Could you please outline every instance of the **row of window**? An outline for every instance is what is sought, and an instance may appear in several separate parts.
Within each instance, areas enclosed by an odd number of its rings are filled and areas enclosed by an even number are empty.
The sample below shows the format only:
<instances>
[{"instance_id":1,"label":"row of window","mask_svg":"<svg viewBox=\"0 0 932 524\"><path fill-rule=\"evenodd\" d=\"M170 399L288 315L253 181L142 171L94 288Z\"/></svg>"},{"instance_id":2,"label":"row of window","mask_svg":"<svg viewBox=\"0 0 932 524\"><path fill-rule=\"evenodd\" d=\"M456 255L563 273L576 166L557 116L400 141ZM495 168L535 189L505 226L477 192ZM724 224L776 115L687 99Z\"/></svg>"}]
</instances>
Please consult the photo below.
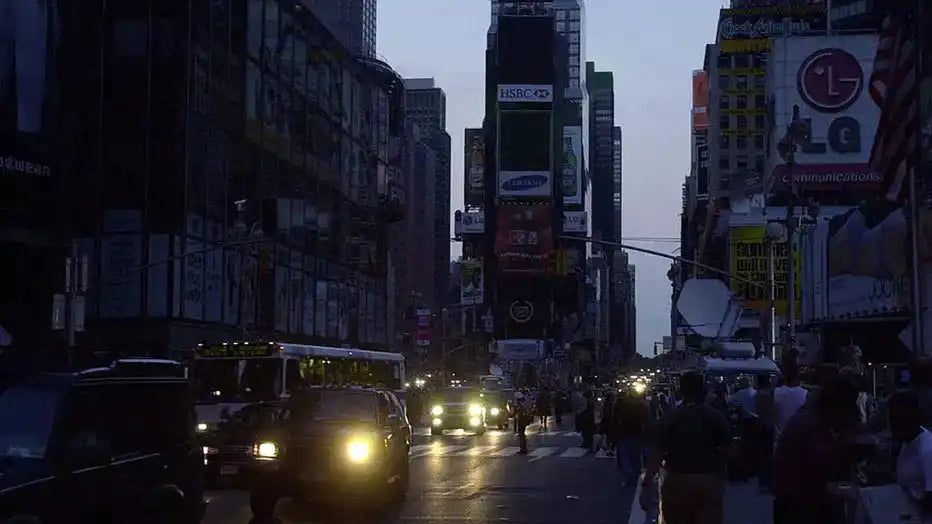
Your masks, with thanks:
<instances>
[{"instance_id":1,"label":"row of window","mask_svg":"<svg viewBox=\"0 0 932 524\"><path fill-rule=\"evenodd\" d=\"M728 69L737 69L755 67L762 68L766 67L769 62L769 54L765 53L752 54L746 53L740 53L738 54L719 54L717 61L718 68L721 70Z\"/></svg>"},{"instance_id":2,"label":"row of window","mask_svg":"<svg viewBox=\"0 0 932 524\"><path fill-rule=\"evenodd\" d=\"M718 82L718 87L722 90L730 89L739 90L747 90L753 88L758 89L762 89L766 87L766 77L762 75L741 75L733 76L725 74L720 74Z\"/></svg>"},{"instance_id":3,"label":"row of window","mask_svg":"<svg viewBox=\"0 0 932 524\"><path fill-rule=\"evenodd\" d=\"M719 108L724 110L733 109L742 109L755 108L764 109L766 102L766 98L764 94L757 94L752 97L743 94L734 96L724 94L719 96ZM753 105L748 104L753 100ZM734 103L732 106L732 99Z\"/></svg>"},{"instance_id":4,"label":"row of window","mask_svg":"<svg viewBox=\"0 0 932 524\"><path fill-rule=\"evenodd\" d=\"M738 115L721 115L719 118L719 126L721 130L725 130L732 129L732 117L735 123L734 129L751 129L748 115ZM753 128L760 130L765 128L766 118L764 114L754 115Z\"/></svg>"},{"instance_id":5,"label":"row of window","mask_svg":"<svg viewBox=\"0 0 932 524\"><path fill-rule=\"evenodd\" d=\"M754 162L753 167L750 163L750 158L746 155L739 155L734 157L734 162L732 162L732 157L724 155L719 158L719 168L723 171L729 171L733 170L740 171L747 170L751 168L757 173L763 173L765 162L764 156L760 155L754 157Z\"/></svg>"}]
</instances>

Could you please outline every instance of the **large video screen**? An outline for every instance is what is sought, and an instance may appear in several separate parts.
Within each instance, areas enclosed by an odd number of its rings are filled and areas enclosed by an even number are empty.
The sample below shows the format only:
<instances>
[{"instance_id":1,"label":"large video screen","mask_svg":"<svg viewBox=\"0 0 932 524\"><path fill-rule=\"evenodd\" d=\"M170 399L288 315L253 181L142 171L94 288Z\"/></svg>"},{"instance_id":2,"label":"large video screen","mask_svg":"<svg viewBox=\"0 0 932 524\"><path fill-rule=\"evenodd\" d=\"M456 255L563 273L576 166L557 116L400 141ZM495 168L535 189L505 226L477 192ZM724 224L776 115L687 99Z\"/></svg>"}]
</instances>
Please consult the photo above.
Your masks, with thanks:
<instances>
[{"instance_id":1,"label":"large video screen","mask_svg":"<svg viewBox=\"0 0 932 524\"><path fill-rule=\"evenodd\" d=\"M499 111L499 145L498 158L500 171L551 171L552 132L551 127L552 111Z\"/></svg>"},{"instance_id":2,"label":"large video screen","mask_svg":"<svg viewBox=\"0 0 932 524\"><path fill-rule=\"evenodd\" d=\"M549 17L505 16L499 18L496 47L498 84L532 84L551 85L555 84L554 50L554 34L553 19Z\"/></svg>"}]
</instances>

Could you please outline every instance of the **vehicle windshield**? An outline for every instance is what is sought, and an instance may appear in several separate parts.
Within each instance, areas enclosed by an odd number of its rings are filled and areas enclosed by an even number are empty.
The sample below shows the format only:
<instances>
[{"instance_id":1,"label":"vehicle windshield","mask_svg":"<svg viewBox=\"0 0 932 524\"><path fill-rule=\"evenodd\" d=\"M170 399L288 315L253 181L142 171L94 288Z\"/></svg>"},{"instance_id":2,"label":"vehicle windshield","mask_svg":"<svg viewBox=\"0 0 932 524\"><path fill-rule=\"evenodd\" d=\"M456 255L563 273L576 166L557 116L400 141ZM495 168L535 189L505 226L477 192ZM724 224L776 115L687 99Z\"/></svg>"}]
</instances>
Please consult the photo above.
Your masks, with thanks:
<instances>
[{"instance_id":1,"label":"vehicle windshield","mask_svg":"<svg viewBox=\"0 0 932 524\"><path fill-rule=\"evenodd\" d=\"M35 387L13 387L0 394L0 456L20 458L41 459L46 458L60 396L55 390Z\"/></svg>"},{"instance_id":2,"label":"vehicle windshield","mask_svg":"<svg viewBox=\"0 0 932 524\"><path fill-rule=\"evenodd\" d=\"M449 403L465 403L479 399L480 395L478 390L470 388L448 388L441 391L437 396L438 401Z\"/></svg>"},{"instance_id":3,"label":"vehicle windshield","mask_svg":"<svg viewBox=\"0 0 932 524\"><path fill-rule=\"evenodd\" d=\"M323 390L321 391L311 391L297 395L293 399L291 409L291 415L293 419L318 421L333 420L350 420L371 422L376 421L377 413L377 396L369 391L343 391Z\"/></svg>"},{"instance_id":4,"label":"vehicle windshield","mask_svg":"<svg viewBox=\"0 0 932 524\"><path fill-rule=\"evenodd\" d=\"M497 406L505 404L505 397L503 393L498 391L493 391L489 392L485 392L483 395L486 404L490 406Z\"/></svg>"},{"instance_id":5,"label":"vehicle windshield","mask_svg":"<svg viewBox=\"0 0 932 524\"><path fill-rule=\"evenodd\" d=\"M192 373L195 385L196 397L199 403L268 401L277 399L281 390L281 376L282 360L270 358L252 358L250 359L198 359L194 361Z\"/></svg>"}]
</instances>

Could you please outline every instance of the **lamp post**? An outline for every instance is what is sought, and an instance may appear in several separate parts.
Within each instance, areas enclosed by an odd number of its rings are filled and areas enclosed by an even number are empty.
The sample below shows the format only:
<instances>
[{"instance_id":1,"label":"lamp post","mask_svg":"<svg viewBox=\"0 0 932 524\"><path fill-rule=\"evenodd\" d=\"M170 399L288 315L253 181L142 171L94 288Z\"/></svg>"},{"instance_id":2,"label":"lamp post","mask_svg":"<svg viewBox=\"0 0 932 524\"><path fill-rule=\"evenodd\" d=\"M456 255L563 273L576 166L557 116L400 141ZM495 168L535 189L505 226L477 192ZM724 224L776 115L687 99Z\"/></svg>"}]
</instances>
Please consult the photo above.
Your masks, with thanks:
<instances>
[{"instance_id":1,"label":"lamp post","mask_svg":"<svg viewBox=\"0 0 932 524\"><path fill-rule=\"evenodd\" d=\"M796 202L795 161L795 154L800 144L807 139L808 131L808 125L800 117L800 107L794 104L792 120L787 126L785 135L778 145L779 153L785 160L789 179L789 185L787 193L786 228L787 268L786 296L787 304L787 325L786 356L795 359L796 336L796 308L795 285L796 277L794 247L796 228L795 206Z\"/></svg>"}]
</instances>

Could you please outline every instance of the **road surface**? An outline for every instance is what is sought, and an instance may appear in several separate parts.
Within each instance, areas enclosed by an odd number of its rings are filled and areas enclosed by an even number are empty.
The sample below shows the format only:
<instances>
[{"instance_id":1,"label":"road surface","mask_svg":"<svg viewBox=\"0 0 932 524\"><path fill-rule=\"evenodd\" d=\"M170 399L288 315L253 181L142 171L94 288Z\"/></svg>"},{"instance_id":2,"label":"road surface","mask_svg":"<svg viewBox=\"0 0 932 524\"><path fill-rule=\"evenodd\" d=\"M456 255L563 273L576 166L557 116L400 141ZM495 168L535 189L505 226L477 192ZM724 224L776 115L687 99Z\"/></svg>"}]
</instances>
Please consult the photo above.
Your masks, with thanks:
<instances>
[{"instance_id":1,"label":"road surface","mask_svg":"<svg viewBox=\"0 0 932 524\"><path fill-rule=\"evenodd\" d=\"M491 430L481 437L456 431L433 437L424 429L418 429L412 449L411 472L408 497L403 505L378 514L358 512L350 507L326 508L304 505L285 499L278 503L277 514L283 524L339 523L380 524L478 524L493 523L526 524L564 524L570 522L584 522L588 524L643 524L643 514L637 506L636 486L622 486L614 459L603 452L591 454L578 447L580 438L568 428L545 432L535 425L528 430L530 455L517 455L517 440L512 432ZM760 524L769 521L769 503L749 485L729 486L727 524ZM244 492L226 490L210 492L205 524L244 524L250 522L248 497Z\"/></svg>"}]
</instances>

